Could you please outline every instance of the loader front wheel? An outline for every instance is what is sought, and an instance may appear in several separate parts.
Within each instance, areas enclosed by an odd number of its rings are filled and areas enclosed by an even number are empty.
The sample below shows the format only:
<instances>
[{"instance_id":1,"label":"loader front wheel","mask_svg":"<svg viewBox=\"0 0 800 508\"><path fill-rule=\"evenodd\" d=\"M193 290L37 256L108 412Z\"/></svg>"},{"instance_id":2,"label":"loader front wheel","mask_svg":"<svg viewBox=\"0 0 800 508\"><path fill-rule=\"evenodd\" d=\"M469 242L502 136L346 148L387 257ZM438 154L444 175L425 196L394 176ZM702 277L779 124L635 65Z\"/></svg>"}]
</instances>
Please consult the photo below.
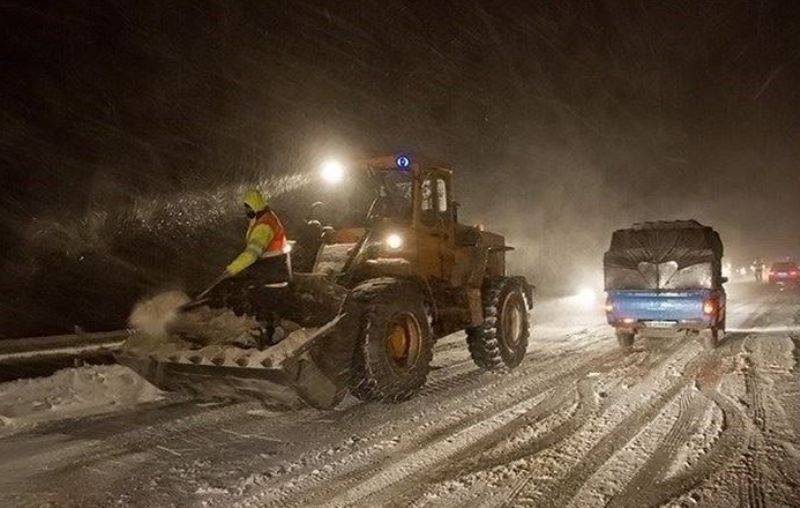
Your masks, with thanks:
<instances>
[{"instance_id":1,"label":"loader front wheel","mask_svg":"<svg viewBox=\"0 0 800 508\"><path fill-rule=\"evenodd\" d=\"M512 369L520 364L527 350L529 334L528 308L523 289L514 279L499 278L488 282L483 292L484 320L481 325L467 329L467 341L471 356L476 365L485 370L495 370Z\"/></svg>"},{"instance_id":2,"label":"loader front wheel","mask_svg":"<svg viewBox=\"0 0 800 508\"><path fill-rule=\"evenodd\" d=\"M433 338L422 294L411 284L396 280L381 282L382 288L370 291L362 308L358 338L354 352L350 391L355 396L363 400L398 401L408 399L417 393L426 382L433 351Z\"/></svg>"}]
</instances>

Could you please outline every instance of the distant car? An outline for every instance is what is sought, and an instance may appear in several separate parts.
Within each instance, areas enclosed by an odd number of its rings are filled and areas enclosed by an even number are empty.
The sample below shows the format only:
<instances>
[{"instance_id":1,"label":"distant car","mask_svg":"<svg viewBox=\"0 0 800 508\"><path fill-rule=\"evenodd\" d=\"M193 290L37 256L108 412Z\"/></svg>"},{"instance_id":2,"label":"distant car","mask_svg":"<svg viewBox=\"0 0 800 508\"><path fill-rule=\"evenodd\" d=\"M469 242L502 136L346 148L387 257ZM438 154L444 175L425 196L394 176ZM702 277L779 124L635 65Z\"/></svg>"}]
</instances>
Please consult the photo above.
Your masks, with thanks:
<instances>
[{"instance_id":1,"label":"distant car","mask_svg":"<svg viewBox=\"0 0 800 508\"><path fill-rule=\"evenodd\" d=\"M795 262L783 261L785 262L776 262L771 265L769 273L769 283L781 286L789 286L796 287L800 282L800 269Z\"/></svg>"}]
</instances>

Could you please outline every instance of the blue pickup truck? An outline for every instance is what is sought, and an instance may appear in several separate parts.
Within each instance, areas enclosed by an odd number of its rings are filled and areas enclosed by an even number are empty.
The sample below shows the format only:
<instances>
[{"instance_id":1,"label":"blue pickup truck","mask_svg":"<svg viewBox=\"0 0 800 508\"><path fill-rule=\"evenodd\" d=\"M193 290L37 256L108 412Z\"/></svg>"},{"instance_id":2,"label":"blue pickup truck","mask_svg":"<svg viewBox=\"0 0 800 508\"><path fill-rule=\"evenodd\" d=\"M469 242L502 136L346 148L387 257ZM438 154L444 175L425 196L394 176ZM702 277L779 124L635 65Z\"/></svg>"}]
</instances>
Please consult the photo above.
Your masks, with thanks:
<instances>
[{"instance_id":1,"label":"blue pickup truck","mask_svg":"<svg viewBox=\"0 0 800 508\"><path fill-rule=\"evenodd\" d=\"M615 328L619 344L623 349L630 350L636 336L662 336L688 332L699 335L705 349L714 349L724 335L725 327L726 295L723 284L728 280L721 275L723 249L719 234L712 229L693 220L685 221L666 221L635 224L631 228L618 230L613 233L610 249L604 254L604 274L607 297L606 308L607 322Z\"/></svg>"}]
</instances>

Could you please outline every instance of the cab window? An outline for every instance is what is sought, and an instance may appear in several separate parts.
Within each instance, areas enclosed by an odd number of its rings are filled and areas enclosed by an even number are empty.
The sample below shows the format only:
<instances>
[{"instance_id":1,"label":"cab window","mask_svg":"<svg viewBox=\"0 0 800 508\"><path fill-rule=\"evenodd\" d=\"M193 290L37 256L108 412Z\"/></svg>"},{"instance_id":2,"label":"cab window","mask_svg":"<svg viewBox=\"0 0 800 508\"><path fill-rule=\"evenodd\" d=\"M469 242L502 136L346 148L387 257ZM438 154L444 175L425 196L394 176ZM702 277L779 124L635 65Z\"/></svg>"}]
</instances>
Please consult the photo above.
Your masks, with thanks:
<instances>
[{"instance_id":1,"label":"cab window","mask_svg":"<svg viewBox=\"0 0 800 508\"><path fill-rule=\"evenodd\" d=\"M449 210L450 205L449 201L447 179L434 175L428 175L422 182L420 187L421 195L421 218L424 223L430 224L434 224L440 221L448 221L452 219Z\"/></svg>"},{"instance_id":2,"label":"cab window","mask_svg":"<svg viewBox=\"0 0 800 508\"><path fill-rule=\"evenodd\" d=\"M421 185L421 212L422 210L421 218L424 223L432 224L436 222L436 213L434 203L435 197L433 181L431 178L426 178Z\"/></svg>"},{"instance_id":3,"label":"cab window","mask_svg":"<svg viewBox=\"0 0 800 508\"><path fill-rule=\"evenodd\" d=\"M439 177L436 182L438 211L443 214L447 212L448 208L448 203L447 186L445 180Z\"/></svg>"}]
</instances>

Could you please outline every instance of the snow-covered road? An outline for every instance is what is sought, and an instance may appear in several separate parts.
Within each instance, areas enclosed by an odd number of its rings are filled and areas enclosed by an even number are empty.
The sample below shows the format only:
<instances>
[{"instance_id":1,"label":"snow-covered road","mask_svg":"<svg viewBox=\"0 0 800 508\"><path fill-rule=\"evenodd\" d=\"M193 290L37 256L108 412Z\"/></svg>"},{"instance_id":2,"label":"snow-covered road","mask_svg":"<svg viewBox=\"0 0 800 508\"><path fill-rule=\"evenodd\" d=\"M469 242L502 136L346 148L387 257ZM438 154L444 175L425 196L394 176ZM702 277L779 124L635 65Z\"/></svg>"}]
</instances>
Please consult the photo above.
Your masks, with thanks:
<instances>
[{"instance_id":1,"label":"snow-covered road","mask_svg":"<svg viewBox=\"0 0 800 508\"><path fill-rule=\"evenodd\" d=\"M567 299L544 301L534 313L535 332L526 361L509 375L483 374L472 365L460 334L439 341L429 382L420 396L402 404L362 404L349 399L335 411L270 412L254 404L200 404L174 397L93 411L94 416L48 419L37 417L38 425L0 438L0 506L229 506L252 507L305 506L682 506L800 506L800 297L742 285L729 292L728 326L734 330L715 353L705 353L694 339L639 340L629 356L618 351L613 334L598 312L581 310L578 302Z\"/></svg>"}]
</instances>

